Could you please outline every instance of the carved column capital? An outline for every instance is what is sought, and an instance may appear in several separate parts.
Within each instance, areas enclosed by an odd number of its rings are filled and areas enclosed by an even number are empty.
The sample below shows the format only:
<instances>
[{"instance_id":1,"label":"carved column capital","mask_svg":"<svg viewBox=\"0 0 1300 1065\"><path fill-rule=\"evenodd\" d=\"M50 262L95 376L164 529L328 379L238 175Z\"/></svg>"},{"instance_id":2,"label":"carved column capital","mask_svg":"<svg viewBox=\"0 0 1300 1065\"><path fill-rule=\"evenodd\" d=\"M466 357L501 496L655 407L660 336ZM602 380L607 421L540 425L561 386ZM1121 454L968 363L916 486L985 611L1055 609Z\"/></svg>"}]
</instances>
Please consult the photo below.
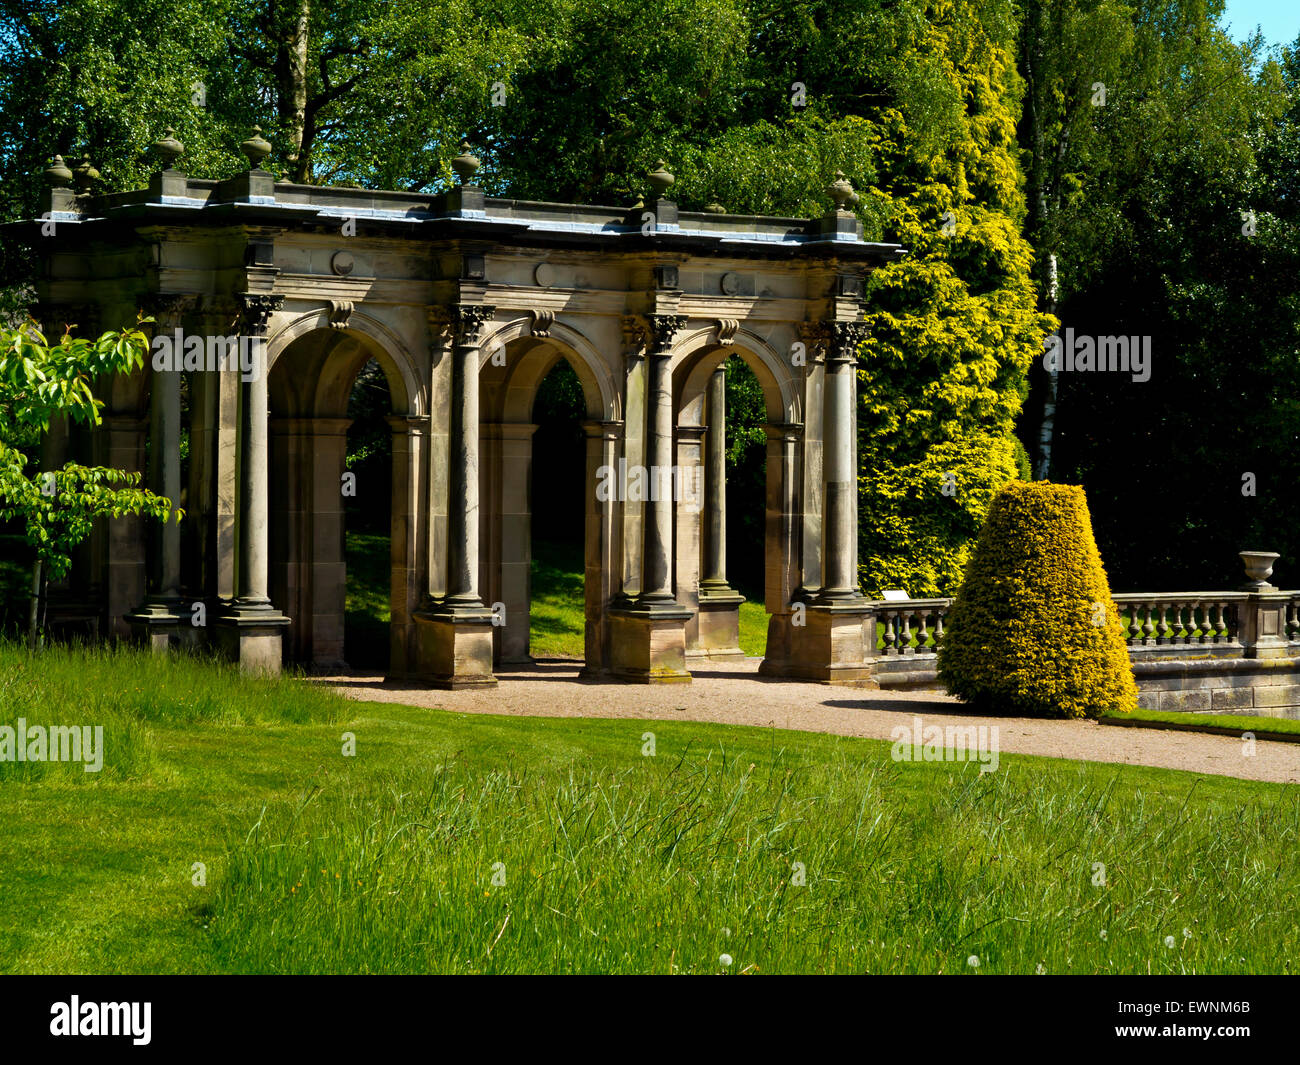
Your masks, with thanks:
<instances>
[{"instance_id":1,"label":"carved column capital","mask_svg":"<svg viewBox=\"0 0 1300 1065\"><path fill-rule=\"evenodd\" d=\"M817 364L824 360L830 340L830 329L826 323L819 321L806 321L798 324L798 333L807 350L806 364Z\"/></svg>"},{"instance_id":2,"label":"carved column capital","mask_svg":"<svg viewBox=\"0 0 1300 1065\"><path fill-rule=\"evenodd\" d=\"M638 315L631 314L622 316L621 325L625 356L630 359L638 358L644 355L648 340L648 329L644 318Z\"/></svg>"},{"instance_id":3,"label":"carved column capital","mask_svg":"<svg viewBox=\"0 0 1300 1065\"><path fill-rule=\"evenodd\" d=\"M496 308L487 304L453 304L455 331L455 337L457 345L478 346L484 325L494 316Z\"/></svg>"},{"instance_id":4,"label":"carved column capital","mask_svg":"<svg viewBox=\"0 0 1300 1065\"><path fill-rule=\"evenodd\" d=\"M857 321L835 321L828 323L831 332L829 358L835 363L856 362L857 350L867 336L867 327L865 322Z\"/></svg>"},{"instance_id":5,"label":"carved column capital","mask_svg":"<svg viewBox=\"0 0 1300 1065\"><path fill-rule=\"evenodd\" d=\"M252 293L246 292L238 295L242 308L242 321L244 336L264 337L268 330L271 315L282 308L285 296L266 293Z\"/></svg>"},{"instance_id":6,"label":"carved column capital","mask_svg":"<svg viewBox=\"0 0 1300 1065\"><path fill-rule=\"evenodd\" d=\"M195 307L198 301L195 296L188 294L164 293L149 293L142 297L140 302L142 312L156 320L156 328L162 328L179 323L179 319Z\"/></svg>"},{"instance_id":7,"label":"carved column capital","mask_svg":"<svg viewBox=\"0 0 1300 1065\"><path fill-rule=\"evenodd\" d=\"M687 316L676 314L649 314L648 317L650 332L653 338L655 354L664 355L670 351L678 333L685 328L687 321Z\"/></svg>"}]
</instances>

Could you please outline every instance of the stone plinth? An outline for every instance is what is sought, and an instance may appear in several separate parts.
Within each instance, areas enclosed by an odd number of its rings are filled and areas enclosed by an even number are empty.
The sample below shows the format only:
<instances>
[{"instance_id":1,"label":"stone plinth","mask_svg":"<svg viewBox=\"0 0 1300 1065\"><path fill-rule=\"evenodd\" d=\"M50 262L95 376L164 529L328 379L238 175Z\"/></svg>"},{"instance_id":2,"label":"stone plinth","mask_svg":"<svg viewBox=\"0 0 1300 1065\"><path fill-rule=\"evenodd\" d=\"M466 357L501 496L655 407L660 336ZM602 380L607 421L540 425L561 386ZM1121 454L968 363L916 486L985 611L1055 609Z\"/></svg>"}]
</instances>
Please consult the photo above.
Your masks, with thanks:
<instances>
[{"instance_id":1,"label":"stone plinth","mask_svg":"<svg viewBox=\"0 0 1300 1065\"><path fill-rule=\"evenodd\" d=\"M685 625L691 613L674 605L656 608L631 608L610 611L611 643L611 674L613 678L630 682L656 684L689 682L692 678L686 667L686 644Z\"/></svg>"},{"instance_id":2,"label":"stone plinth","mask_svg":"<svg viewBox=\"0 0 1300 1065\"><path fill-rule=\"evenodd\" d=\"M412 677L434 688L448 690L495 687L497 683L493 670L494 632L491 610L479 609L417 611L413 616L415 624L415 661Z\"/></svg>"}]
</instances>

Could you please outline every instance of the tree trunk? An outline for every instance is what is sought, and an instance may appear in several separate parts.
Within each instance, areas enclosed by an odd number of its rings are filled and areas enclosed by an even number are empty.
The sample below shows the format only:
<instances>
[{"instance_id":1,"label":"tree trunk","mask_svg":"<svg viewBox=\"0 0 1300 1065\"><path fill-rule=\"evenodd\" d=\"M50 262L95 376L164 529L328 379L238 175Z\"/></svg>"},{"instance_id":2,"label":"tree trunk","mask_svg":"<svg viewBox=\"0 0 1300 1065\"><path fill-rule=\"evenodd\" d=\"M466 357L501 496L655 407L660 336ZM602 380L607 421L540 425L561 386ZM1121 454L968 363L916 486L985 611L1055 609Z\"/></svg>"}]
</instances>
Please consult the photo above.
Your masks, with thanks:
<instances>
[{"instance_id":1,"label":"tree trunk","mask_svg":"<svg viewBox=\"0 0 1300 1065\"><path fill-rule=\"evenodd\" d=\"M1050 476L1053 441L1059 382L1059 366L1046 370L1046 380L1038 443L1038 452L1034 475L1036 480L1048 480ZM1055 316L1057 305L1057 259L1054 253L1048 256L1048 276L1047 297L1045 311Z\"/></svg>"},{"instance_id":2,"label":"tree trunk","mask_svg":"<svg viewBox=\"0 0 1300 1065\"><path fill-rule=\"evenodd\" d=\"M38 558L33 562L32 580L30 600L28 634L28 646L30 651L35 651L37 647L42 579L42 561Z\"/></svg>"},{"instance_id":3,"label":"tree trunk","mask_svg":"<svg viewBox=\"0 0 1300 1065\"><path fill-rule=\"evenodd\" d=\"M311 179L310 161L311 145L307 138L307 116L308 88L307 69L309 52L310 0L297 0L297 7L289 24L280 28L285 36L276 44L279 52L277 67L280 75L279 106L281 122L288 139L286 158L289 166L289 179L297 183L306 183Z\"/></svg>"}]
</instances>

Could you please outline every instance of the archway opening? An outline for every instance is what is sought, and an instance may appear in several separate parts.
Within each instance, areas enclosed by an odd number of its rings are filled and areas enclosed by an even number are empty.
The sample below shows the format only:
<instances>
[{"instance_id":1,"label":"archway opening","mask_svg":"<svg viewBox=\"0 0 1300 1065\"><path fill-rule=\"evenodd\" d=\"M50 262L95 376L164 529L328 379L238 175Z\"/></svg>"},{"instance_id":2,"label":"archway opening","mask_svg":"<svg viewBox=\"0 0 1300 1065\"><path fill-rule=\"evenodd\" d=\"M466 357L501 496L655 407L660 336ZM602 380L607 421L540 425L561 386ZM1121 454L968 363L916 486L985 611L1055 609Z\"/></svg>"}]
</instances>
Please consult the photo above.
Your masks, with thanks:
<instances>
[{"instance_id":1,"label":"archway opening","mask_svg":"<svg viewBox=\"0 0 1300 1065\"><path fill-rule=\"evenodd\" d=\"M380 670L388 668L390 643L392 434L388 419L393 409L389 385L378 361L372 358L359 371L349 394L347 440L343 488L346 585L344 624L344 658L351 669Z\"/></svg>"},{"instance_id":2,"label":"archway opening","mask_svg":"<svg viewBox=\"0 0 1300 1065\"><path fill-rule=\"evenodd\" d=\"M739 644L748 657L763 657L766 647L768 622L765 606L767 455L767 407L762 385L743 357L733 354L722 363L725 374L726 540L727 578L733 588L746 598L739 608Z\"/></svg>"},{"instance_id":3,"label":"archway opening","mask_svg":"<svg viewBox=\"0 0 1300 1065\"><path fill-rule=\"evenodd\" d=\"M407 636L394 619L407 617L417 575L392 553L411 538L393 535L413 503L406 487L412 457L404 446L399 460L394 435L405 421L395 413L410 409L407 382L390 356L368 335L348 329L313 328L294 339L275 355L268 379L270 415L270 592L273 604L291 619L285 637L285 659L316 671L400 669L404 661L393 657Z\"/></svg>"},{"instance_id":4,"label":"archway opening","mask_svg":"<svg viewBox=\"0 0 1300 1065\"><path fill-rule=\"evenodd\" d=\"M583 425L586 415L586 401L581 382L568 360L560 358L539 384L533 406L533 456L530 491L531 509L531 536L529 656L534 659L558 658L583 659L585 654L585 512L587 508L585 476L586 440Z\"/></svg>"}]
</instances>

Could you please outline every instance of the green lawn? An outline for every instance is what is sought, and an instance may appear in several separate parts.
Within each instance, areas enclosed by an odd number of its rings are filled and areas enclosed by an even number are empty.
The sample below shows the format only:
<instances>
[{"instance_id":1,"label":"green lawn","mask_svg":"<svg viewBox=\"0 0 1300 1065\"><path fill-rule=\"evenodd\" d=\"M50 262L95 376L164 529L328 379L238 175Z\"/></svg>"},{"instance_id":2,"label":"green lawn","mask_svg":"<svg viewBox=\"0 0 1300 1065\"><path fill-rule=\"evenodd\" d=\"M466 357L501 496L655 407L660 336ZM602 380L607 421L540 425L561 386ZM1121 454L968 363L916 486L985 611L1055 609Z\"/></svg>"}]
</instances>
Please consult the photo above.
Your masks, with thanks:
<instances>
[{"instance_id":1,"label":"green lawn","mask_svg":"<svg viewBox=\"0 0 1300 1065\"><path fill-rule=\"evenodd\" d=\"M887 743L803 733L687 723L483 717L343 701L300 680L250 681L213 662L52 649L35 658L0 644L0 722L105 723L109 754L102 774L61 766L0 776L0 970L19 972L438 971L719 972L722 953L734 959L729 972L969 972L968 956L980 958L979 972L1237 972L1295 970L1300 956L1293 901L1300 889L1300 797L1294 788L1134 767L1088 766L1004 754L995 774L951 763L894 763ZM194 862L206 864L206 886L193 886ZM356 756L342 754L346 732L355 736Z\"/></svg>"},{"instance_id":2,"label":"green lawn","mask_svg":"<svg viewBox=\"0 0 1300 1065\"><path fill-rule=\"evenodd\" d=\"M1200 728L1229 729L1235 732L1269 733L1300 736L1300 720L1252 715L1196 713L1148 710L1139 708L1129 713L1109 715L1113 718L1158 723L1169 723Z\"/></svg>"}]
</instances>

